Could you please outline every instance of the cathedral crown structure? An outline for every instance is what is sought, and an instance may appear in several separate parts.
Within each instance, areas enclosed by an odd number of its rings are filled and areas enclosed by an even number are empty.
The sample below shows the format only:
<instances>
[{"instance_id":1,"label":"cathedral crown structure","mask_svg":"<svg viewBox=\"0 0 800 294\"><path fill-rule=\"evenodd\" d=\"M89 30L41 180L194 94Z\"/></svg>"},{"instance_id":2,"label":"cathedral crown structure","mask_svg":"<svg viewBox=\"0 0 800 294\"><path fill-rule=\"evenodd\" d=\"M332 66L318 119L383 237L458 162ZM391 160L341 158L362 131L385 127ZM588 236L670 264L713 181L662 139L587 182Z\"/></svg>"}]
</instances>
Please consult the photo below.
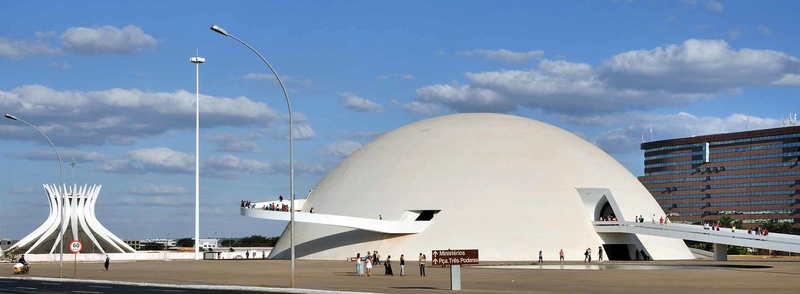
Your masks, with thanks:
<instances>
[{"instance_id":1,"label":"cathedral crown structure","mask_svg":"<svg viewBox=\"0 0 800 294\"><path fill-rule=\"evenodd\" d=\"M82 253L132 253L136 251L104 227L97 219L95 215L95 205L102 185L64 187L63 189L55 185L43 185L49 201L50 213L45 222L31 233L22 239L10 249L15 249L26 254L51 254L59 252L60 240L67 246L72 240L79 240L83 245ZM65 196L66 209L62 209L62 195ZM63 236L61 236L62 218L64 222Z\"/></svg>"}]
</instances>

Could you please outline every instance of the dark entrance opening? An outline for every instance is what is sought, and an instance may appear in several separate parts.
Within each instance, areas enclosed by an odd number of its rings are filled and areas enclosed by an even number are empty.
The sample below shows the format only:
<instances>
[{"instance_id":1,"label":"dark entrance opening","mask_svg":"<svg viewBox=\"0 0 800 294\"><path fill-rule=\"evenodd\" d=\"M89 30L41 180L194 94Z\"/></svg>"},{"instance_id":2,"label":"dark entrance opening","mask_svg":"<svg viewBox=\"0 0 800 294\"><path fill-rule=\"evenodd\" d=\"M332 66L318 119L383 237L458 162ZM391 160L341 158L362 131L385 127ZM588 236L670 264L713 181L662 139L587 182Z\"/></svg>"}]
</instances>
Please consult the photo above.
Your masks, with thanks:
<instances>
[{"instance_id":1,"label":"dark entrance opening","mask_svg":"<svg viewBox=\"0 0 800 294\"><path fill-rule=\"evenodd\" d=\"M415 220L416 221L429 221L433 219L436 214L440 212L440 210L422 210L419 215Z\"/></svg>"},{"instance_id":2,"label":"dark entrance opening","mask_svg":"<svg viewBox=\"0 0 800 294\"><path fill-rule=\"evenodd\" d=\"M628 244L604 244L603 247L606 254L608 260L632 260L630 253Z\"/></svg>"},{"instance_id":3,"label":"dark entrance opening","mask_svg":"<svg viewBox=\"0 0 800 294\"><path fill-rule=\"evenodd\" d=\"M611 216L615 216L615 213L609 202L605 202L600 211L600 216L603 220L607 219L607 217Z\"/></svg>"}]
</instances>

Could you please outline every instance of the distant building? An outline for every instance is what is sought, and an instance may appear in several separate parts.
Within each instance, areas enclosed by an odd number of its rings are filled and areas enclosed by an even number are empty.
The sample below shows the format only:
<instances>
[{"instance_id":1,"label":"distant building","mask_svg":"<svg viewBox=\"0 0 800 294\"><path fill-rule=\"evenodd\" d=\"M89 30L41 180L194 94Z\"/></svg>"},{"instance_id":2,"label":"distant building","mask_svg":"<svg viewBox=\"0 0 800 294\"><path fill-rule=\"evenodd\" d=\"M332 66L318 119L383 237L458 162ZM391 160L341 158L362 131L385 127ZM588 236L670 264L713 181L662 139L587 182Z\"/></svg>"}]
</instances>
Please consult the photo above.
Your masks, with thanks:
<instances>
[{"instance_id":1,"label":"distant building","mask_svg":"<svg viewBox=\"0 0 800 294\"><path fill-rule=\"evenodd\" d=\"M142 250L141 249L140 243L141 244L140 240L124 240L125 243L132 248L138 251L138 250Z\"/></svg>"},{"instance_id":2,"label":"distant building","mask_svg":"<svg viewBox=\"0 0 800 294\"><path fill-rule=\"evenodd\" d=\"M0 239L0 252L2 252L7 249L12 245L14 244L13 240L9 239Z\"/></svg>"},{"instance_id":3,"label":"distant building","mask_svg":"<svg viewBox=\"0 0 800 294\"><path fill-rule=\"evenodd\" d=\"M672 139L642 143L641 148L644 152L644 175L639 178L673 222L695 223L716 222L725 214L736 220L742 220L745 226L754 227L768 220L793 223L794 230L800 229L800 167L797 162L800 157L800 125L779 128Z\"/></svg>"},{"instance_id":4,"label":"distant building","mask_svg":"<svg viewBox=\"0 0 800 294\"><path fill-rule=\"evenodd\" d=\"M201 238L199 244L201 249L206 249L204 250L213 249L217 249L219 246L219 239L205 238Z\"/></svg>"}]
</instances>

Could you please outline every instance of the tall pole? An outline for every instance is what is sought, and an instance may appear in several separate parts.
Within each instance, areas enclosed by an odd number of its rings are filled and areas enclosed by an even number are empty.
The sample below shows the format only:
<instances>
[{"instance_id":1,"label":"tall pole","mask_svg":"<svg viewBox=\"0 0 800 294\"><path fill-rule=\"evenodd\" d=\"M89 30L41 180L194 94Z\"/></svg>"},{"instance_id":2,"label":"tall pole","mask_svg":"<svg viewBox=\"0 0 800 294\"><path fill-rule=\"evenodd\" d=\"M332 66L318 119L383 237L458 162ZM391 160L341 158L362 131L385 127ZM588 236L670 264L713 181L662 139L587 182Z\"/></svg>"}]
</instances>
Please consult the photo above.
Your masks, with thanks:
<instances>
[{"instance_id":1,"label":"tall pole","mask_svg":"<svg viewBox=\"0 0 800 294\"><path fill-rule=\"evenodd\" d=\"M60 242L60 254L59 277L63 279L63 252L64 246L63 241L64 235L66 200L66 189L63 176L62 160L59 152L56 147L46 134L36 127L26 121L16 117L10 114L5 114L5 117L9 119L22 122L27 125L31 127L45 137L45 138L50 144L54 150L58 158L59 163L59 167L61 182L61 194L62 198L61 202L61 223L58 242Z\"/></svg>"},{"instance_id":2,"label":"tall pole","mask_svg":"<svg viewBox=\"0 0 800 294\"><path fill-rule=\"evenodd\" d=\"M196 65L196 143L195 170L196 168L195 177L195 192L196 196L195 211L195 243L194 241L195 260L200 260L199 247L199 174L200 170L199 163L199 92L199 65L205 62L204 58L197 56L190 58L190 61Z\"/></svg>"},{"instance_id":3,"label":"tall pole","mask_svg":"<svg viewBox=\"0 0 800 294\"><path fill-rule=\"evenodd\" d=\"M290 171L290 239L291 287L295 288L295 248L294 239L295 211L294 206L295 202L294 183L294 168L293 159L294 155L293 140L293 115L290 101L288 93L277 72L265 58L254 48L245 42L234 36L228 33L222 28L217 25L213 25L210 29L216 32L229 37L237 41L251 50L265 63L272 72L277 80L284 94L287 104L289 119L289 141L290 149L289 151Z\"/></svg>"}]
</instances>

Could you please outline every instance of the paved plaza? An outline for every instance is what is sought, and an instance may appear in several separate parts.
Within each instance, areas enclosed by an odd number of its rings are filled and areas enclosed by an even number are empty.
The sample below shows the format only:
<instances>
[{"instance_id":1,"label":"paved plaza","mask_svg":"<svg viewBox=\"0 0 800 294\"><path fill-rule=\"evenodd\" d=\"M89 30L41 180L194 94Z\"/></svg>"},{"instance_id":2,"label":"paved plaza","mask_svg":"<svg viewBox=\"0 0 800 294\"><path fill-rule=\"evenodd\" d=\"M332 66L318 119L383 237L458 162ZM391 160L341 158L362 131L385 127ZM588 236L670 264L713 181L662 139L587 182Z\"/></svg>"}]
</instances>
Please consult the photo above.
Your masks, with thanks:
<instances>
[{"instance_id":1,"label":"paved plaza","mask_svg":"<svg viewBox=\"0 0 800 294\"><path fill-rule=\"evenodd\" d=\"M800 257L741 257L731 256L728 262L716 262L708 260L664 262L607 262L608 267L627 269L588 269L580 262L567 263L563 268L556 262L548 262L540 270L537 265L530 269L507 269L486 267L491 263L483 261L481 266L462 267L462 292L475 293L709 293L800 293ZM228 285L274 287L282 288L290 285L289 273L290 263L285 260L210 260L206 261L160 261L112 262L108 272L104 271L102 263L77 263L77 279L124 281L184 285ZM426 277L419 277L418 267L410 260L406 277L383 275L383 266L375 267L373 277L358 277L354 275L355 263L343 261L301 261L296 262L296 283L298 288L343 291L389 293L449 292L449 269L428 266ZM59 263L35 263L28 277L58 277ZM12 277L12 263L1 263L0 277ZM73 262L64 262L64 276L72 279L75 275ZM714 265L769 266L765 268L714 267L699 267ZM643 265L670 265L674 267L644 268ZM399 264L393 261L394 274L399 274ZM677 265L699 266L695 267L681 267Z\"/></svg>"}]
</instances>

